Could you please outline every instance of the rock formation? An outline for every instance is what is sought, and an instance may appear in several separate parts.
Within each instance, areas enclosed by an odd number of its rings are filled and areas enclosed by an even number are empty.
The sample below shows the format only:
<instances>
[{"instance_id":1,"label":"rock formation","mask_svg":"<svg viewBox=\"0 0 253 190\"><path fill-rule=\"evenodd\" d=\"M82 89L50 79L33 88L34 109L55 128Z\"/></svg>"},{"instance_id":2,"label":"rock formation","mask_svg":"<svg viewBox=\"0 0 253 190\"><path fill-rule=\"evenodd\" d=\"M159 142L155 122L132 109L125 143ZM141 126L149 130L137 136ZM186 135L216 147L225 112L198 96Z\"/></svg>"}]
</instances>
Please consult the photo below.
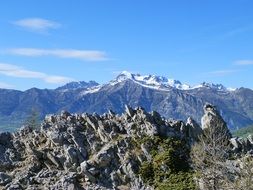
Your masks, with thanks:
<instances>
[{"instance_id":1,"label":"rock formation","mask_svg":"<svg viewBox=\"0 0 253 190\"><path fill-rule=\"evenodd\" d=\"M202 118L201 119L202 129L205 130L213 130L217 132L218 133L224 133L224 138L230 139L232 136L228 129L227 125L219 113L215 106L212 105L207 103L206 105L205 103L203 110L204 108L204 114Z\"/></svg>"},{"instance_id":2,"label":"rock formation","mask_svg":"<svg viewBox=\"0 0 253 190\"><path fill-rule=\"evenodd\" d=\"M147 113L143 108L139 107L135 109L126 106L126 112L121 115L118 115L111 111L102 115L82 113L84 114L71 114L65 111L58 115L47 115L41 125L40 129L33 129L28 126L23 127L18 131L12 134L7 132L0 134L0 189L16 190L21 189L66 189L70 190L79 189L153 189L152 187L144 183L138 174L139 166L145 161L150 160L150 153L145 144L141 144L140 150L136 150L135 140L148 136L174 137L185 140L190 143L196 141L198 137L202 132L201 128L193 119L189 118L186 123L174 120L167 120L163 118L156 112ZM213 125L220 124L225 127L225 123L213 106L209 105L205 107L205 114L202 120L202 128L204 129ZM248 143L252 144L252 137Z\"/></svg>"}]
</instances>

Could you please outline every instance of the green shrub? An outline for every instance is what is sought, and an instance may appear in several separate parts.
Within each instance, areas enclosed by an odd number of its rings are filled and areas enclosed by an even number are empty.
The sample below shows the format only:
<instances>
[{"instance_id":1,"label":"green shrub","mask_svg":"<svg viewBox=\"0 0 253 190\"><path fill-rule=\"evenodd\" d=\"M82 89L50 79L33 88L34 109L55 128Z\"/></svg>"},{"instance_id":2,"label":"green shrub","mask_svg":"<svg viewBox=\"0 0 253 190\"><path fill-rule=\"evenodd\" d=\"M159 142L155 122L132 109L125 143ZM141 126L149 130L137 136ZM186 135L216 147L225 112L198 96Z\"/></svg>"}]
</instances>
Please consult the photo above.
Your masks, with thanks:
<instances>
[{"instance_id":1,"label":"green shrub","mask_svg":"<svg viewBox=\"0 0 253 190\"><path fill-rule=\"evenodd\" d=\"M195 183L193 179L193 173L189 172L180 172L176 173L172 173L166 180L162 182L158 182L156 185L156 189L161 190L192 190L196 189Z\"/></svg>"},{"instance_id":2,"label":"green shrub","mask_svg":"<svg viewBox=\"0 0 253 190\"><path fill-rule=\"evenodd\" d=\"M193 173L188 163L189 155L189 148L186 143L182 140L174 138L162 138L157 136L152 138L150 137L143 137L138 144L144 143L151 149L150 153L152 156L152 160L149 162L143 162L139 170L139 173L145 183L153 186L157 189L161 190L165 189L178 190L189 190L196 189L195 184L193 178Z\"/></svg>"},{"instance_id":3,"label":"green shrub","mask_svg":"<svg viewBox=\"0 0 253 190\"><path fill-rule=\"evenodd\" d=\"M148 184L153 185L154 177L154 173L153 164L149 162L145 161L147 162L143 162L141 167L140 168L139 172L144 182Z\"/></svg>"}]
</instances>

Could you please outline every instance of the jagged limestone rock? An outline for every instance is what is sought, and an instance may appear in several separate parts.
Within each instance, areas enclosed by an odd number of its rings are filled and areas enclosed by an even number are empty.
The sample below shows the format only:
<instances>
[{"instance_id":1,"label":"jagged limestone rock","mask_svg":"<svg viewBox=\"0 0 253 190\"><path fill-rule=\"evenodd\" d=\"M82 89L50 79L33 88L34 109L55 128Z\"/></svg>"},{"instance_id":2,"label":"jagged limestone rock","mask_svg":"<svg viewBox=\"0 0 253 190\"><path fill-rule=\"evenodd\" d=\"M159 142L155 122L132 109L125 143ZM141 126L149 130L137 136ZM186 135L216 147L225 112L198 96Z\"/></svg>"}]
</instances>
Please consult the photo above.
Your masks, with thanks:
<instances>
[{"instance_id":1,"label":"jagged limestone rock","mask_svg":"<svg viewBox=\"0 0 253 190\"><path fill-rule=\"evenodd\" d=\"M41 125L40 129L35 130L27 126L12 134L8 133L0 133L0 188L11 189L109 189L141 189L145 190L154 188L143 182L138 173L138 169L143 162L151 161L152 157L149 145L141 142L144 137L151 138L158 136L165 138L175 137L183 139L191 143L196 140L202 130L198 124L192 119L188 119L186 123L182 121L172 120L166 120L160 116L157 112L148 113L141 107L134 109L126 106L126 112L121 115L116 115L112 112L103 115L93 114L71 114L65 111L58 115L53 115L47 116ZM225 123L216 111L211 105L205 108L205 114L203 118L203 128L210 127L215 123L225 128ZM246 149L252 146L252 138L249 138L242 146Z\"/></svg>"},{"instance_id":2,"label":"jagged limestone rock","mask_svg":"<svg viewBox=\"0 0 253 190\"><path fill-rule=\"evenodd\" d=\"M131 117L134 115L134 111L130 106L126 105L125 105L125 111L128 116Z\"/></svg>"},{"instance_id":3,"label":"jagged limestone rock","mask_svg":"<svg viewBox=\"0 0 253 190\"><path fill-rule=\"evenodd\" d=\"M198 125L196 121L194 121L190 116L187 120L186 125L186 136L194 140L197 140L198 138L202 133L202 128Z\"/></svg>"},{"instance_id":4,"label":"jagged limestone rock","mask_svg":"<svg viewBox=\"0 0 253 190\"><path fill-rule=\"evenodd\" d=\"M205 103L203 110L204 108L204 114L202 118L201 117L201 122L202 126L201 126L203 130L210 128L214 128L214 130L220 133L225 133L228 140L229 139L232 137L232 136L225 122L219 113L215 106L212 105L207 103L206 105Z\"/></svg>"}]
</instances>

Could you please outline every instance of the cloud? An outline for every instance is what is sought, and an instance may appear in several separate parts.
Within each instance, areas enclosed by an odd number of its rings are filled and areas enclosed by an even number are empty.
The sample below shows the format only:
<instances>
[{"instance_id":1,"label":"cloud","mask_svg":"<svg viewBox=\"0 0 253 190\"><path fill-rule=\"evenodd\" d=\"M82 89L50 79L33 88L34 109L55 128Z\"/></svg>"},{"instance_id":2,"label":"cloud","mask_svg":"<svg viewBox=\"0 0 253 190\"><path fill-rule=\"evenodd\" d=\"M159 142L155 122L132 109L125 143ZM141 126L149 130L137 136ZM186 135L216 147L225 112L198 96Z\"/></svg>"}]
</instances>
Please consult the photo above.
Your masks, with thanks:
<instances>
[{"instance_id":1,"label":"cloud","mask_svg":"<svg viewBox=\"0 0 253 190\"><path fill-rule=\"evenodd\" d=\"M237 70L218 70L210 72L208 74L219 76L223 76L233 73L237 72Z\"/></svg>"},{"instance_id":2,"label":"cloud","mask_svg":"<svg viewBox=\"0 0 253 190\"><path fill-rule=\"evenodd\" d=\"M28 78L39 79L44 81L48 83L57 84L63 84L72 81L74 81L74 79L66 77L60 76L50 75L40 72L33 71L24 69L21 67L15 65L3 63L0 63L0 74L2 74L8 76L20 78Z\"/></svg>"},{"instance_id":3,"label":"cloud","mask_svg":"<svg viewBox=\"0 0 253 190\"><path fill-rule=\"evenodd\" d=\"M238 65L253 65L253 60L239 60L235 61L235 64Z\"/></svg>"},{"instance_id":4,"label":"cloud","mask_svg":"<svg viewBox=\"0 0 253 190\"><path fill-rule=\"evenodd\" d=\"M5 89L11 89L15 86L2 82L0 82L0 88Z\"/></svg>"},{"instance_id":5,"label":"cloud","mask_svg":"<svg viewBox=\"0 0 253 190\"><path fill-rule=\"evenodd\" d=\"M40 18L27 18L25 19L18 20L13 22L13 24L26 29L37 32L46 32L51 29L56 29L60 27L62 25L56 22Z\"/></svg>"},{"instance_id":6,"label":"cloud","mask_svg":"<svg viewBox=\"0 0 253 190\"><path fill-rule=\"evenodd\" d=\"M102 51L90 50L67 49L47 49L27 48L11 48L13 49L8 49L4 51L5 53L15 55L27 56L31 57L48 56L52 56L62 58L73 58L82 60L87 61L103 61L108 60L106 53Z\"/></svg>"}]
</instances>

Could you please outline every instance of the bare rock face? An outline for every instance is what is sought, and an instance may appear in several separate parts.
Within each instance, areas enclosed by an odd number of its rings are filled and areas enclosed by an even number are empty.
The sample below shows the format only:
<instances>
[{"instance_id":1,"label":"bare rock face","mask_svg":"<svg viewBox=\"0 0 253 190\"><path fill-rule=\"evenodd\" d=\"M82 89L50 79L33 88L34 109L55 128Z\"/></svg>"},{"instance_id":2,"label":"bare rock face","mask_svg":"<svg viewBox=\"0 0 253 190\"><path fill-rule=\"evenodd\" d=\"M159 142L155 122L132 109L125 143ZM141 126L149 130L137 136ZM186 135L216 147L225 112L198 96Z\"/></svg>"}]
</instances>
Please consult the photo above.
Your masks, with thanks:
<instances>
[{"instance_id":1,"label":"bare rock face","mask_svg":"<svg viewBox=\"0 0 253 190\"><path fill-rule=\"evenodd\" d=\"M234 137L230 139L230 144L231 142L233 152L237 154L245 153L249 153L252 154L253 152L252 153L253 146L253 144L251 137L252 139L251 135L246 138L242 138Z\"/></svg>"},{"instance_id":2,"label":"bare rock face","mask_svg":"<svg viewBox=\"0 0 253 190\"><path fill-rule=\"evenodd\" d=\"M203 132L202 129L196 121L189 117L187 120L186 125L186 133L188 137L194 141L195 140L197 140L202 133Z\"/></svg>"},{"instance_id":3,"label":"bare rock face","mask_svg":"<svg viewBox=\"0 0 253 190\"><path fill-rule=\"evenodd\" d=\"M217 110L216 107L210 104L206 104L204 107L204 115L201 120L202 126L202 130L204 131L208 131L212 130L212 132L218 133L220 138L221 138L231 146L231 152L235 153L235 155L234 156L247 153L252 154L253 142L252 138L250 135L248 138L244 138L232 137L231 133L229 131L227 126L225 122Z\"/></svg>"},{"instance_id":4,"label":"bare rock face","mask_svg":"<svg viewBox=\"0 0 253 190\"><path fill-rule=\"evenodd\" d=\"M209 127L218 126L227 130L225 123L214 107L210 105L205 105L205 114L202 119L202 129L195 121L190 118L186 122L174 120L167 120L161 117L157 112L147 113L143 108L139 107L135 109L126 106L126 112L121 115L117 115L111 111L103 115L91 114L71 114L65 111L58 115L48 115L41 125L40 129L33 129L27 126L14 133L0 133L0 189L67 189L71 190L92 189L138 189L147 190L153 188L145 184L138 174L139 167L142 163L151 159L149 147L142 143L137 151L136 146L137 140L146 137L162 136L163 137L175 137L183 139L191 143L196 140L203 130ZM249 139L251 145L253 140Z\"/></svg>"},{"instance_id":5,"label":"bare rock face","mask_svg":"<svg viewBox=\"0 0 253 190\"><path fill-rule=\"evenodd\" d=\"M228 138L226 139L230 139L232 136L228 129L228 128L225 122L219 113L215 106L214 106L210 104L205 104L203 110L204 108L204 114L201 120L202 128L203 130L207 130L210 129L214 130L218 133L225 133L225 136Z\"/></svg>"},{"instance_id":6,"label":"bare rock face","mask_svg":"<svg viewBox=\"0 0 253 190\"><path fill-rule=\"evenodd\" d=\"M169 136L175 127L165 120L157 113L147 113L143 108L139 107L135 109L126 106L126 112L120 116L111 111L107 114L100 115L94 114L71 114L66 111L62 111L60 115L47 115L41 125L40 129L33 129L29 126L25 126L15 133L0 133L0 189L67 189L71 190L86 189L119 189L120 187L128 189L153 189L143 183L138 174L138 168L143 161L148 160L148 153L140 151L137 157L134 151L135 147L134 140L146 136L151 136L158 135ZM179 130L177 136L182 136Z\"/></svg>"}]
</instances>

